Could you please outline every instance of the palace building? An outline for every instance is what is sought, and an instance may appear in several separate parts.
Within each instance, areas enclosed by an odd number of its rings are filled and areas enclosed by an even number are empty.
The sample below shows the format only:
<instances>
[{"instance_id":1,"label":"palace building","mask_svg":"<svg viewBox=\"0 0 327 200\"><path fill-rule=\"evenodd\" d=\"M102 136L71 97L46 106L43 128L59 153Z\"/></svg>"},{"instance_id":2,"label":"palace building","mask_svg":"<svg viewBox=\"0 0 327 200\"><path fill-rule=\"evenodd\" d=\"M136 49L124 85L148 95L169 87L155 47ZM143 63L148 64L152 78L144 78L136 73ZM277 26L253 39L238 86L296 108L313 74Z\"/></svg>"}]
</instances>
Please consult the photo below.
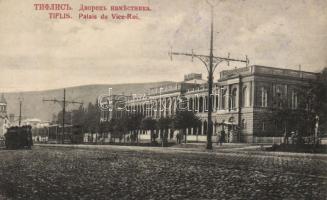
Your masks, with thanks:
<instances>
[{"instance_id":1,"label":"palace building","mask_svg":"<svg viewBox=\"0 0 327 200\"><path fill-rule=\"evenodd\" d=\"M227 142L244 142L248 143L261 142L263 138L267 139L277 137L281 137L283 131L276 121L272 119L276 106L282 108L279 100L283 99L288 108L294 110L298 109L299 101L299 91L309 87L317 78L318 74L310 72L295 70L254 65L250 66L220 72L220 78L214 82L212 99L213 105L213 111L212 115L213 125L213 142L223 129L226 132ZM172 116L176 113L177 109L186 109L195 113L201 119L202 125L195 127L191 126L187 130L187 141L206 141L207 128L208 124L207 120L208 104L208 86L207 81L202 79L202 75L193 73L184 76L184 81L163 85L159 87L151 88L147 94L125 98L120 103L124 107L119 107L118 110L126 112L135 112L141 114L145 117L151 117L155 119L162 117ZM117 108L110 111L102 111L102 121L109 120L108 116L115 116L115 114L109 112L117 112ZM151 137L146 133L141 135L144 138Z\"/></svg>"},{"instance_id":2,"label":"palace building","mask_svg":"<svg viewBox=\"0 0 327 200\"><path fill-rule=\"evenodd\" d=\"M6 133L7 129L9 126L9 121L7 113L7 102L3 94L2 93L0 100L0 139L4 138L4 134Z\"/></svg>"}]
</instances>

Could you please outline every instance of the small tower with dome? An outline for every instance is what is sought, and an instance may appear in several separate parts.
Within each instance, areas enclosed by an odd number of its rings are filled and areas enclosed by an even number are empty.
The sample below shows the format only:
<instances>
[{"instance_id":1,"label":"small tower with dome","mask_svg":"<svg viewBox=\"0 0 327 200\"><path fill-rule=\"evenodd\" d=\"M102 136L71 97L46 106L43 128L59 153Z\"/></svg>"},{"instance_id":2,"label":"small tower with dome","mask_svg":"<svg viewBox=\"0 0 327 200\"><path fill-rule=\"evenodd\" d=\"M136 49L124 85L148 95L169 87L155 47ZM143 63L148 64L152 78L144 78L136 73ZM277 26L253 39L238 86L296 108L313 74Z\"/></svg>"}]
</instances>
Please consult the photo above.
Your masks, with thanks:
<instances>
[{"instance_id":1,"label":"small tower with dome","mask_svg":"<svg viewBox=\"0 0 327 200\"><path fill-rule=\"evenodd\" d=\"M6 115L7 115L7 102L4 96L4 94L2 94L0 100L0 114L1 116Z\"/></svg>"},{"instance_id":2,"label":"small tower with dome","mask_svg":"<svg viewBox=\"0 0 327 200\"><path fill-rule=\"evenodd\" d=\"M0 139L4 137L4 133L5 134L7 129L9 126L9 121L7 113L7 102L5 98L4 94L1 94L0 103Z\"/></svg>"}]
</instances>

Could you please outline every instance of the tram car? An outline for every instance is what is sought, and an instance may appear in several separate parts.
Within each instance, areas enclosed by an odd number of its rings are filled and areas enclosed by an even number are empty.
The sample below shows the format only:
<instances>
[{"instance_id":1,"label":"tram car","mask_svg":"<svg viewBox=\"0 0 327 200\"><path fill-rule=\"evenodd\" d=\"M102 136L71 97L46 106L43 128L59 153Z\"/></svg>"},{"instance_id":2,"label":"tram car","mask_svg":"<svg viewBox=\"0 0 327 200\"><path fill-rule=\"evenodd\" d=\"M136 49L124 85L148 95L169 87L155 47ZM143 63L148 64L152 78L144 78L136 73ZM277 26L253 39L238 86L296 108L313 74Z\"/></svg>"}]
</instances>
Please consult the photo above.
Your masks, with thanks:
<instances>
[{"instance_id":1,"label":"tram car","mask_svg":"<svg viewBox=\"0 0 327 200\"><path fill-rule=\"evenodd\" d=\"M50 125L49 128L48 143L57 144L63 143L66 144L79 144L83 143L83 136L82 127L78 125L65 125L64 129L64 133L63 135L62 129L62 125L54 124L55 125Z\"/></svg>"},{"instance_id":2,"label":"tram car","mask_svg":"<svg viewBox=\"0 0 327 200\"><path fill-rule=\"evenodd\" d=\"M24 126L20 127L14 126L16 127L9 127L5 135L5 147L8 149L31 149L31 147L33 144L32 137L31 126Z\"/></svg>"}]
</instances>

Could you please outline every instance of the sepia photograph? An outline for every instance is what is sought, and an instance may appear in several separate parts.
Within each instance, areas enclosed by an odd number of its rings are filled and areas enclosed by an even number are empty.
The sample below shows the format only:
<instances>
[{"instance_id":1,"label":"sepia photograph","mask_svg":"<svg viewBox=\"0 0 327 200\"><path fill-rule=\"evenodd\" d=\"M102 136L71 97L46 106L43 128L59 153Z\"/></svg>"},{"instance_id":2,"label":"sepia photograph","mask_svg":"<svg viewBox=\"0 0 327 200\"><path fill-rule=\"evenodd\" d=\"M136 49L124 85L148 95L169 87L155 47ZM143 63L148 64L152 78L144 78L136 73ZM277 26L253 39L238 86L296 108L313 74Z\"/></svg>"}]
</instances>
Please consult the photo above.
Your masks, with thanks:
<instances>
[{"instance_id":1,"label":"sepia photograph","mask_svg":"<svg viewBox=\"0 0 327 200\"><path fill-rule=\"evenodd\" d=\"M0 0L0 200L28 199L32 200L63 199L147 200L187 199L200 200L238 200L261 199L274 200L327 199L327 0L78 0Z\"/></svg>"}]
</instances>

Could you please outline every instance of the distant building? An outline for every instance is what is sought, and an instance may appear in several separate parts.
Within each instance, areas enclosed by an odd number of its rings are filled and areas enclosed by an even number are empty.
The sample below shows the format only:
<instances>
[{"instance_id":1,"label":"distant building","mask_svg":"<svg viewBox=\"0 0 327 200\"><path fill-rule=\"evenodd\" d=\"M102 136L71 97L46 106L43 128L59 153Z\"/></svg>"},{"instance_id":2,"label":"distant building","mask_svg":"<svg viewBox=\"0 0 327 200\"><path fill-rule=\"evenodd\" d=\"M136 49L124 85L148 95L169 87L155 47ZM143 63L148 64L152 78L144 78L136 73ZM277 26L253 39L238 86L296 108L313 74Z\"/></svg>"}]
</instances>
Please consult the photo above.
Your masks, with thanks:
<instances>
[{"instance_id":1,"label":"distant building","mask_svg":"<svg viewBox=\"0 0 327 200\"><path fill-rule=\"evenodd\" d=\"M213 124L213 142L221 133L223 129L226 134L226 142L244 142L249 143L261 141L262 138L271 137L281 137L284 130L280 121L271 119L273 115L278 109L278 100L283 99L288 109L295 110L299 109L300 100L299 95L300 91L311 85L318 78L316 73L254 65L251 66L222 71L218 80L214 82L212 99L213 105L213 112L212 116ZM161 117L172 116L176 113L177 109L186 109L195 113L201 119L202 123L199 127L190 127L187 131L187 140L192 141L206 141L207 128L208 96L208 85L206 80L203 80L201 74L192 73L184 76L184 81L164 85L150 89L146 95L141 95L137 97L129 98L124 102L120 102L126 107L125 112L133 112L141 114L145 117L150 117L157 119ZM103 111L104 117L107 111Z\"/></svg>"},{"instance_id":2,"label":"distant building","mask_svg":"<svg viewBox=\"0 0 327 200\"><path fill-rule=\"evenodd\" d=\"M25 119L21 121L21 125L23 126L25 125L29 125L33 127L37 127L43 122L39 119L35 118L27 118L29 119Z\"/></svg>"},{"instance_id":3,"label":"distant building","mask_svg":"<svg viewBox=\"0 0 327 200\"><path fill-rule=\"evenodd\" d=\"M124 109L126 100L131 99L131 97L130 96L120 95L111 95L111 96L107 98L103 98L101 102L97 102L100 103L102 106L102 108L100 116L100 121L103 122L109 121L114 118L118 118L122 117L125 111Z\"/></svg>"},{"instance_id":4,"label":"distant building","mask_svg":"<svg viewBox=\"0 0 327 200\"><path fill-rule=\"evenodd\" d=\"M4 94L2 94L0 100L0 138L3 138L5 133L6 133L7 129L8 127L9 129L10 124L9 119L7 113L7 102L4 96Z\"/></svg>"}]
</instances>

